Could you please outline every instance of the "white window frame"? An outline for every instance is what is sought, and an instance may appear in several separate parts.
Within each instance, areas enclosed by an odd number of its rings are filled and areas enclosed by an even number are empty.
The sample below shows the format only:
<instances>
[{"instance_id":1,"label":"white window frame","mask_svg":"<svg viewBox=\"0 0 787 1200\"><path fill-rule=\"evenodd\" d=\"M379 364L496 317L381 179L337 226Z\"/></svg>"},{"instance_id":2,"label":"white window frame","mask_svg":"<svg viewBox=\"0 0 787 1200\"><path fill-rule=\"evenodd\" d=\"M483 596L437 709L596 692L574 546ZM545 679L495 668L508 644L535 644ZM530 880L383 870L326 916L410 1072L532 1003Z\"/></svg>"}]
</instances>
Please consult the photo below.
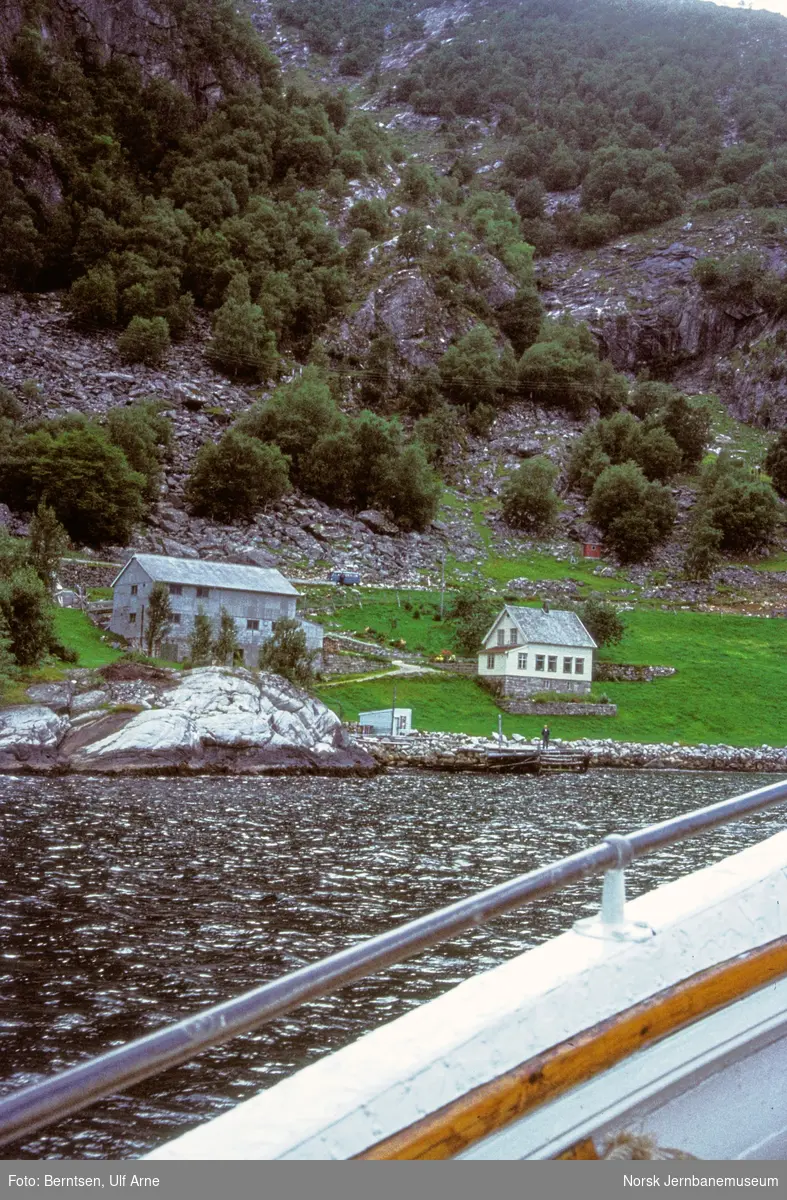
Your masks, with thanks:
<instances>
[{"instance_id":1,"label":"white window frame","mask_svg":"<svg viewBox=\"0 0 787 1200\"><path fill-rule=\"evenodd\" d=\"M572 674L572 669L573 661L572 657L568 656L563 656L563 674Z\"/></svg>"},{"instance_id":2,"label":"white window frame","mask_svg":"<svg viewBox=\"0 0 787 1200\"><path fill-rule=\"evenodd\" d=\"M585 658L575 658L574 673L580 675L584 674L584 668Z\"/></svg>"},{"instance_id":3,"label":"white window frame","mask_svg":"<svg viewBox=\"0 0 787 1200\"><path fill-rule=\"evenodd\" d=\"M501 627L497 631L497 644L499 648L505 646L505 629Z\"/></svg>"},{"instance_id":4,"label":"white window frame","mask_svg":"<svg viewBox=\"0 0 787 1200\"><path fill-rule=\"evenodd\" d=\"M554 655L555 656L548 656L547 661L547 669L548 673L557 673L557 668L558 656Z\"/></svg>"},{"instance_id":5,"label":"white window frame","mask_svg":"<svg viewBox=\"0 0 787 1200\"><path fill-rule=\"evenodd\" d=\"M518 670L527 670L527 665L528 655L525 651L525 653L518 653Z\"/></svg>"},{"instance_id":6,"label":"white window frame","mask_svg":"<svg viewBox=\"0 0 787 1200\"><path fill-rule=\"evenodd\" d=\"M487 654L487 669L494 669L495 665L495 654Z\"/></svg>"},{"instance_id":7,"label":"white window frame","mask_svg":"<svg viewBox=\"0 0 787 1200\"><path fill-rule=\"evenodd\" d=\"M535 657L535 670L538 672L543 672L545 669L545 655L538 655L538 653Z\"/></svg>"}]
</instances>

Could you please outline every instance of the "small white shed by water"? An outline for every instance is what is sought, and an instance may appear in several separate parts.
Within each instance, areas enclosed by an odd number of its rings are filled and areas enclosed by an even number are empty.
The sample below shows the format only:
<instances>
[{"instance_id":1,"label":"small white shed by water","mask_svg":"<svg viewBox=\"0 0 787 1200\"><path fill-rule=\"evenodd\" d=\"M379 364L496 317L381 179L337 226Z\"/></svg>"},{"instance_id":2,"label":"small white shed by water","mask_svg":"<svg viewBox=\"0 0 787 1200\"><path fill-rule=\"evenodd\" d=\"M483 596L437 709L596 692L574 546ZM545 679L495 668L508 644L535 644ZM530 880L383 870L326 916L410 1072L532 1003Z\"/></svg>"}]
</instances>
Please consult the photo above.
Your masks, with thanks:
<instances>
[{"instance_id":1,"label":"small white shed by water","mask_svg":"<svg viewBox=\"0 0 787 1200\"><path fill-rule=\"evenodd\" d=\"M412 710L408 708L391 707L381 710L368 711L359 713L359 724L372 730L374 734L385 736L406 736L412 731Z\"/></svg>"}]
</instances>

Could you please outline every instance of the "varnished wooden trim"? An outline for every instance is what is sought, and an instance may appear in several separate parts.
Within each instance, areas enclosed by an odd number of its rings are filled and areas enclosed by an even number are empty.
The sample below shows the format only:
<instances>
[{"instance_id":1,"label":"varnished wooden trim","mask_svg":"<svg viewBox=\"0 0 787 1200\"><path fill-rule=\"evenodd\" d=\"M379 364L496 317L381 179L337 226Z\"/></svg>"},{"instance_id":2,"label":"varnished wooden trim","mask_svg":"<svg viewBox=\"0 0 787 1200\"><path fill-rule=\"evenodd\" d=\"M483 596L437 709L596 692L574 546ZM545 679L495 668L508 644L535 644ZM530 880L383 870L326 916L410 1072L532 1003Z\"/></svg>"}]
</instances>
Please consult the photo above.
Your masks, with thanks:
<instances>
[{"instance_id":1,"label":"varnished wooden trim","mask_svg":"<svg viewBox=\"0 0 787 1200\"><path fill-rule=\"evenodd\" d=\"M557 1157L560 1160L599 1160L600 1157L596 1150L595 1144L591 1138L587 1138L576 1142Z\"/></svg>"},{"instance_id":2,"label":"varnished wooden trim","mask_svg":"<svg viewBox=\"0 0 787 1200\"><path fill-rule=\"evenodd\" d=\"M699 973L594 1026L463 1095L433 1113L355 1156L360 1159L448 1159L572 1088L606 1070L640 1049L787 974L787 938L782 938Z\"/></svg>"}]
</instances>

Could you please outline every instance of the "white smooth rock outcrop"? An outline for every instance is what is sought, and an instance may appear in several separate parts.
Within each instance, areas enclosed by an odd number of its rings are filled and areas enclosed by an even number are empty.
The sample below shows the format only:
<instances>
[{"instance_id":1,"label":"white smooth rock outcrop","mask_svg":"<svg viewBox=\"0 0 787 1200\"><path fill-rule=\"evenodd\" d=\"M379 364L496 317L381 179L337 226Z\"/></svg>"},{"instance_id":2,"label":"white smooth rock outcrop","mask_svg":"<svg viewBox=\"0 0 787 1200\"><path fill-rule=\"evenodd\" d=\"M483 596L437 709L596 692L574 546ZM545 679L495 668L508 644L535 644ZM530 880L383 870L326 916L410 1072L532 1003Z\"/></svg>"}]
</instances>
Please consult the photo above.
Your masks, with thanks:
<instances>
[{"instance_id":1,"label":"white smooth rock outcrop","mask_svg":"<svg viewBox=\"0 0 787 1200\"><path fill-rule=\"evenodd\" d=\"M25 705L0 711L0 770L13 770L23 768L39 768L53 764L56 759L59 745L69 725L68 717L57 715L51 708L40 705Z\"/></svg>"},{"instance_id":2,"label":"white smooth rock outcrop","mask_svg":"<svg viewBox=\"0 0 787 1200\"><path fill-rule=\"evenodd\" d=\"M339 718L330 709L277 676L208 666L184 673L175 687L160 696L160 707L137 713L121 727L77 749L70 758L69 767L78 771L191 770L253 771L271 769L304 770L313 769L366 770L375 767L372 759L346 741Z\"/></svg>"}]
</instances>

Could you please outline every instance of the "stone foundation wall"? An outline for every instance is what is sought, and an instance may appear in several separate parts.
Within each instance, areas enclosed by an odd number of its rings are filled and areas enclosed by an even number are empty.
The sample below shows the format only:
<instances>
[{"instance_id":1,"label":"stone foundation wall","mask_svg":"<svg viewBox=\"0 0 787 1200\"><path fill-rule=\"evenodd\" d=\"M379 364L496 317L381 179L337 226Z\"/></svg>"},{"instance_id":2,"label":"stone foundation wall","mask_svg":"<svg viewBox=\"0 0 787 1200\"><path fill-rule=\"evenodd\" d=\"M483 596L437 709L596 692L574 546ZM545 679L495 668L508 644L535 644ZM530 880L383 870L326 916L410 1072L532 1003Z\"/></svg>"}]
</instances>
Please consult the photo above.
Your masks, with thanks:
<instances>
[{"instance_id":1,"label":"stone foundation wall","mask_svg":"<svg viewBox=\"0 0 787 1200\"><path fill-rule=\"evenodd\" d=\"M498 694L504 697L527 697L543 692L552 691L577 694L589 694L591 690L591 682L572 680L533 679L528 677L506 676L500 681L501 685Z\"/></svg>"}]
</instances>

